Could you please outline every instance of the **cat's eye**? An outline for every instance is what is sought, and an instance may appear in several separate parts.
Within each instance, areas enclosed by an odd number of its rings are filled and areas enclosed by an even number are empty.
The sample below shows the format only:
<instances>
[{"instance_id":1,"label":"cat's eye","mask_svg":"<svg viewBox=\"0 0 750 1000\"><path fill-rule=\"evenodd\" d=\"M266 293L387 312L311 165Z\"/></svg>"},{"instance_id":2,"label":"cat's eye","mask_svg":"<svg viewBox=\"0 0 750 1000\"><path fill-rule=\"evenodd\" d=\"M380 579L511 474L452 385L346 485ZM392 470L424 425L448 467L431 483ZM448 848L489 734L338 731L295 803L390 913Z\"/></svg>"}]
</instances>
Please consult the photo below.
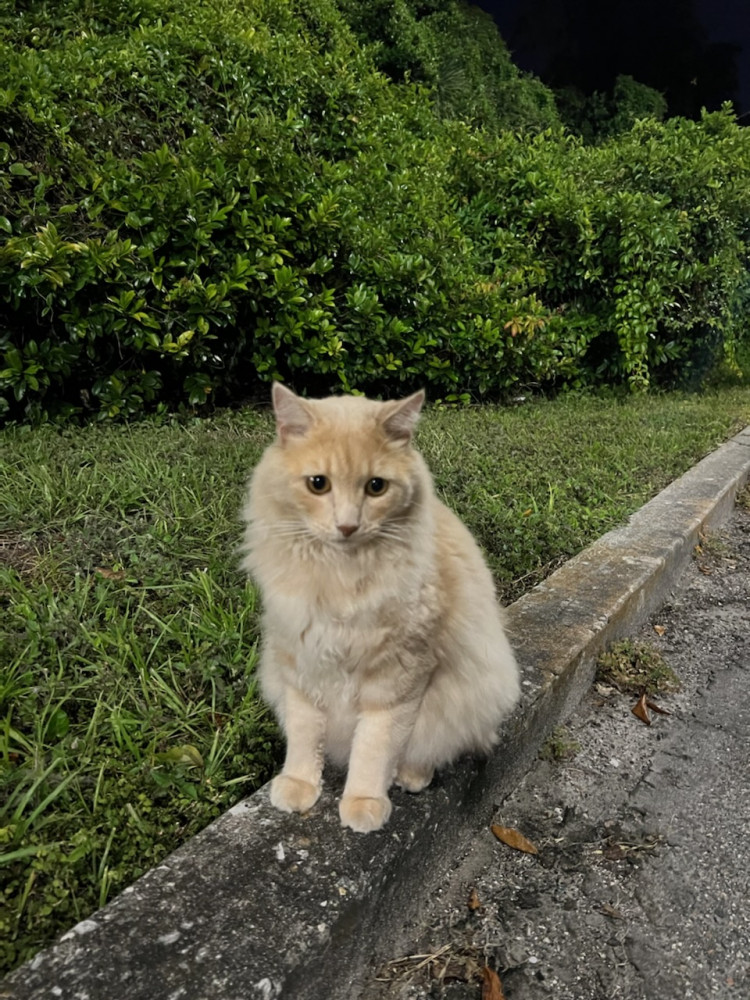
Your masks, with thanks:
<instances>
[{"instance_id":1,"label":"cat's eye","mask_svg":"<svg viewBox=\"0 0 750 1000\"><path fill-rule=\"evenodd\" d=\"M323 475L314 475L307 478L307 486L311 493L318 495L323 495L330 491L331 485L329 478Z\"/></svg>"},{"instance_id":2,"label":"cat's eye","mask_svg":"<svg viewBox=\"0 0 750 1000\"><path fill-rule=\"evenodd\" d=\"M379 477L373 477L365 484L365 491L368 496L377 497L383 495L386 491L388 487L388 481Z\"/></svg>"}]
</instances>

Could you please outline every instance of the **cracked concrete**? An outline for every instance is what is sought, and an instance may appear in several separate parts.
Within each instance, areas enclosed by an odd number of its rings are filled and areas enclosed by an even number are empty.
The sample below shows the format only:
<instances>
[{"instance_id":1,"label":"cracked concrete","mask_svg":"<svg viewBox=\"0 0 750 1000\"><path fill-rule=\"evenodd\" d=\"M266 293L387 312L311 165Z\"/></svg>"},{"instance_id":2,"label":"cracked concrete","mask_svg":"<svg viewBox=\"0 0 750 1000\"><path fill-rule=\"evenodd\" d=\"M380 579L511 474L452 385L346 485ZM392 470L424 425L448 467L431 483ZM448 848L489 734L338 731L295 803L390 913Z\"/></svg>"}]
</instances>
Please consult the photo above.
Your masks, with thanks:
<instances>
[{"instance_id":1,"label":"cracked concrete","mask_svg":"<svg viewBox=\"0 0 750 1000\"><path fill-rule=\"evenodd\" d=\"M538 858L512 851L483 830L435 895L432 915L404 941L404 953L431 954L450 943L454 949L475 948L475 967L487 962L499 971L508 1000L610 1000L703 1000L707 996L737 1000L750 996L750 852L747 842L750 798L750 513L738 509L720 536L722 544L707 547L718 554L695 558L679 582L675 597L644 626L639 636L659 649L680 678L680 691L654 698L673 714L655 717L648 728L630 713L636 699L597 683L570 719L568 739L581 745L575 757L557 762L539 760L495 813L495 822L519 829L539 847ZM365 1000L479 1000L479 984L454 978L461 968L450 968L450 949L409 978L410 964L380 967L382 982L371 976ZM482 905L473 912L466 905L472 888Z\"/></svg>"}]
</instances>

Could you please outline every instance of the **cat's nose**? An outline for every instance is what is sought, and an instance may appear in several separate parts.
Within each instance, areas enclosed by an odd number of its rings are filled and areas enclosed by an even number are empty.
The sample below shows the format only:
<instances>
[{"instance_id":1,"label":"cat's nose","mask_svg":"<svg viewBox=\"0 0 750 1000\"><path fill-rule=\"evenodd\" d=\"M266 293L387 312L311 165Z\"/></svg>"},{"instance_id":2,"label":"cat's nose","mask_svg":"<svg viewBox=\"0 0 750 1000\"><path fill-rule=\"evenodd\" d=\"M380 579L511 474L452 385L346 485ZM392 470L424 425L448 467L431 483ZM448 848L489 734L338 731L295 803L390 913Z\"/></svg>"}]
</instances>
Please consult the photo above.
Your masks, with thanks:
<instances>
[{"instance_id":1,"label":"cat's nose","mask_svg":"<svg viewBox=\"0 0 750 1000\"><path fill-rule=\"evenodd\" d=\"M357 531L359 526L356 524L338 524L337 527L338 531L345 537L349 537L350 536Z\"/></svg>"}]
</instances>

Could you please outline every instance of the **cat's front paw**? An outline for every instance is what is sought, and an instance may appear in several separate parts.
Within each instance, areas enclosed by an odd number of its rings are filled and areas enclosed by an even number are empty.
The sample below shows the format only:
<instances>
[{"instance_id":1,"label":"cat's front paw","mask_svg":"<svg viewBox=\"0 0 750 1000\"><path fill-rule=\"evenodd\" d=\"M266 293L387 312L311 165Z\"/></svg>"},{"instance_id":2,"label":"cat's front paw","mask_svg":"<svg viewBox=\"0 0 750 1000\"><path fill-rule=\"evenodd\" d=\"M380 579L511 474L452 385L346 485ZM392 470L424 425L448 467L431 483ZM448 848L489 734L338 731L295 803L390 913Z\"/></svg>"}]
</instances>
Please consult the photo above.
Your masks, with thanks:
<instances>
[{"instance_id":1,"label":"cat's front paw","mask_svg":"<svg viewBox=\"0 0 750 1000\"><path fill-rule=\"evenodd\" d=\"M282 773L271 781L270 798L273 807L285 812L306 812L313 806L319 797L321 791L320 787L303 780Z\"/></svg>"},{"instance_id":2,"label":"cat's front paw","mask_svg":"<svg viewBox=\"0 0 750 1000\"><path fill-rule=\"evenodd\" d=\"M376 798L350 796L344 795L340 801L339 810L342 825L347 826L359 833L366 833L380 829L388 820L391 814L392 806L388 797Z\"/></svg>"}]
</instances>

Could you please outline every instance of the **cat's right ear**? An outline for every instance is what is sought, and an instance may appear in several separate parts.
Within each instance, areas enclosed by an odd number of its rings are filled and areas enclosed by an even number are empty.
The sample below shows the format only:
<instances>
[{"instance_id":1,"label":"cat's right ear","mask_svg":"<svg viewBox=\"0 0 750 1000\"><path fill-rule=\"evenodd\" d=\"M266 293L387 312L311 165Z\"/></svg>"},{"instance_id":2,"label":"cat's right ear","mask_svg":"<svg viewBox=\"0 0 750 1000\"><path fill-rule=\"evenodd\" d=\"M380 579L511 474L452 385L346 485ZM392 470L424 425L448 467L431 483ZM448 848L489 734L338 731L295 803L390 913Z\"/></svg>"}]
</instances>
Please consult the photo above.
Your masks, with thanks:
<instances>
[{"instance_id":1,"label":"cat's right ear","mask_svg":"<svg viewBox=\"0 0 750 1000\"><path fill-rule=\"evenodd\" d=\"M383 424L386 432L391 439L401 445L408 445L411 441L415 427L426 398L425 392L423 389L404 399L384 404L384 411L385 417Z\"/></svg>"},{"instance_id":2,"label":"cat's right ear","mask_svg":"<svg viewBox=\"0 0 750 1000\"><path fill-rule=\"evenodd\" d=\"M282 445L291 437L300 437L306 434L312 423L312 415L304 401L289 389L279 382L274 382L272 390L272 400L278 435Z\"/></svg>"}]
</instances>

